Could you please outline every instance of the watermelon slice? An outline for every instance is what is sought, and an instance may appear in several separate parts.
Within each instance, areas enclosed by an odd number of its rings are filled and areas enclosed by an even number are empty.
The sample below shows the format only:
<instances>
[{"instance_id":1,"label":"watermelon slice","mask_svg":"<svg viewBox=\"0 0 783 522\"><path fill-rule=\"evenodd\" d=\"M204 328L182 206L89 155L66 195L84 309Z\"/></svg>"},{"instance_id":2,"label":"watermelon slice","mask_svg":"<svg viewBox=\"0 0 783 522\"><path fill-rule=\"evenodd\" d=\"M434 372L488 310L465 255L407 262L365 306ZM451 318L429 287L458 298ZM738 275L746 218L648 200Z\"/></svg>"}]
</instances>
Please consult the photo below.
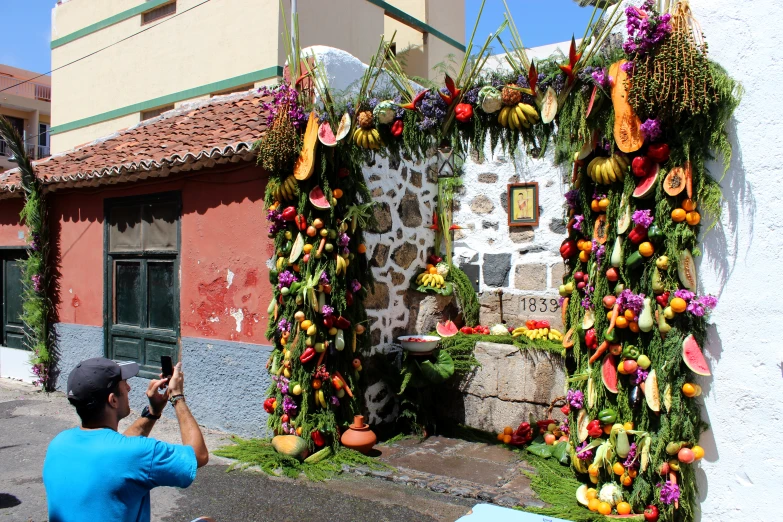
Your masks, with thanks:
<instances>
[{"instance_id":1,"label":"watermelon slice","mask_svg":"<svg viewBox=\"0 0 783 522\"><path fill-rule=\"evenodd\" d=\"M315 186L309 194L309 199L311 204L318 209L323 210L327 210L331 208L330 204L326 198L320 186Z\"/></svg>"},{"instance_id":2,"label":"watermelon slice","mask_svg":"<svg viewBox=\"0 0 783 522\"><path fill-rule=\"evenodd\" d=\"M710 376L711 373L701 350L693 335L689 335L683 340L682 356L685 363L691 371L699 375L706 376Z\"/></svg>"},{"instance_id":3,"label":"watermelon slice","mask_svg":"<svg viewBox=\"0 0 783 522\"><path fill-rule=\"evenodd\" d=\"M436 327L437 334L443 337L450 337L456 335L459 331L455 324L450 320L443 322L444 323L439 322Z\"/></svg>"},{"instance_id":4,"label":"watermelon slice","mask_svg":"<svg viewBox=\"0 0 783 522\"><path fill-rule=\"evenodd\" d=\"M318 132L318 139L323 145L328 147L332 147L336 146L337 142L336 138L334 134L328 121L324 121L319 127Z\"/></svg>"},{"instance_id":5,"label":"watermelon slice","mask_svg":"<svg viewBox=\"0 0 783 522\"><path fill-rule=\"evenodd\" d=\"M660 170L658 164L654 164L651 172L642 178L633 193L633 196L639 199L644 199L654 196L657 185L657 178Z\"/></svg>"},{"instance_id":6,"label":"watermelon slice","mask_svg":"<svg viewBox=\"0 0 783 522\"><path fill-rule=\"evenodd\" d=\"M605 357L601 367L602 378L604 385L608 391L614 394L618 393L617 384L618 386L617 364L614 356L610 354Z\"/></svg>"}]
</instances>

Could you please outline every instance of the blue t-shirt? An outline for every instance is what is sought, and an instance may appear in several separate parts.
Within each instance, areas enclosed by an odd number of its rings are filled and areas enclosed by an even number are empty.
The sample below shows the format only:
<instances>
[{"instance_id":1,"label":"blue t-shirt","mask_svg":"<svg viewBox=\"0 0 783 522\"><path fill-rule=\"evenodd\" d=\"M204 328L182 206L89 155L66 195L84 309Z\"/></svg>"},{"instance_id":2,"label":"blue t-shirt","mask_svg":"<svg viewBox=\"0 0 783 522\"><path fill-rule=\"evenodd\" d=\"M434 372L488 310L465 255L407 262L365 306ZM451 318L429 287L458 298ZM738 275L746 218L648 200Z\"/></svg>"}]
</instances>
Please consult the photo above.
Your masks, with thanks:
<instances>
[{"instance_id":1,"label":"blue t-shirt","mask_svg":"<svg viewBox=\"0 0 783 522\"><path fill-rule=\"evenodd\" d=\"M98 520L132 522L150 521L150 489L159 486L187 487L195 480L197 465L194 449L188 446L170 444L145 437L127 437L110 429L83 430L78 427L61 432L49 445L43 468L43 479L46 490L50 522L94 521Z\"/></svg>"}]
</instances>

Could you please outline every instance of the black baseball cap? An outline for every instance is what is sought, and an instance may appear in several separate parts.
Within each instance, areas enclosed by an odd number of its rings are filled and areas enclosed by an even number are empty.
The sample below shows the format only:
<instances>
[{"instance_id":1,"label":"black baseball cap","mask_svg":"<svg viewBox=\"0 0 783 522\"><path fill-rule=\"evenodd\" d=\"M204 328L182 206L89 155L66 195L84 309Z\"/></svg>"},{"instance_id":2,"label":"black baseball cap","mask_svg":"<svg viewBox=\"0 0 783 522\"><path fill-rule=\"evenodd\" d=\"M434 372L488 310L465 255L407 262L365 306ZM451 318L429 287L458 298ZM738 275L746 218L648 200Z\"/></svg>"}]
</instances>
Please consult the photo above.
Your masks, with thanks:
<instances>
[{"instance_id":1,"label":"black baseball cap","mask_svg":"<svg viewBox=\"0 0 783 522\"><path fill-rule=\"evenodd\" d=\"M137 375L139 371L139 363L126 361L117 362L103 357L97 357L80 362L70 373L67 384L67 398L82 402L88 402L98 393L104 392L114 386L117 382L128 379Z\"/></svg>"}]
</instances>

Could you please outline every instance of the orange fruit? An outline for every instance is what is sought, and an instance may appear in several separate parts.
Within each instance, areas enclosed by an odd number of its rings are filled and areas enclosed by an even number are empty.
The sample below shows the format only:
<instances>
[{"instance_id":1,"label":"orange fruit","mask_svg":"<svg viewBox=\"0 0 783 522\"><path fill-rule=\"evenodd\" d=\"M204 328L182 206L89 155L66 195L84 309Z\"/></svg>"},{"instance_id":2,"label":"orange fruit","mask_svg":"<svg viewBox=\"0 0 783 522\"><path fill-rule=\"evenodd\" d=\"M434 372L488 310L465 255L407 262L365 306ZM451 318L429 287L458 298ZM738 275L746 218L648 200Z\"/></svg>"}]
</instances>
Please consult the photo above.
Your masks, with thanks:
<instances>
[{"instance_id":1,"label":"orange fruit","mask_svg":"<svg viewBox=\"0 0 783 522\"><path fill-rule=\"evenodd\" d=\"M429 269L434 267L434 265L432 264L427 264L425 268L426 268L427 271L429 271Z\"/></svg>"},{"instance_id":2,"label":"orange fruit","mask_svg":"<svg viewBox=\"0 0 783 522\"><path fill-rule=\"evenodd\" d=\"M696 209L696 203L691 199L686 199L682 201L681 206L687 213Z\"/></svg>"},{"instance_id":3,"label":"orange fruit","mask_svg":"<svg viewBox=\"0 0 783 522\"><path fill-rule=\"evenodd\" d=\"M622 475L625 473L625 469L621 463L619 462L615 462L613 466L613 472L617 475Z\"/></svg>"},{"instance_id":4,"label":"orange fruit","mask_svg":"<svg viewBox=\"0 0 783 522\"><path fill-rule=\"evenodd\" d=\"M594 488L588 488L586 493L586 497L588 501L593 500L591 499L596 499L598 495L598 491Z\"/></svg>"},{"instance_id":5,"label":"orange fruit","mask_svg":"<svg viewBox=\"0 0 783 522\"><path fill-rule=\"evenodd\" d=\"M678 223L684 221L686 218L686 211L681 208L677 208L672 211L671 216L672 220Z\"/></svg>"},{"instance_id":6,"label":"orange fruit","mask_svg":"<svg viewBox=\"0 0 783 522\"><path fill-rule=\"evenodd\" d=\"M613 313L612 311L608 311L607 314L607 319L611 320L612 313Z\"/></svg>"},{"instance_id":7,"label":"orange fruit","mask_svg":"<svg viewBox=\"0 0 783 522\"><path fill-rule=\"evenodd\" d=\"M607 502L600 502L598 509L598 512L604 515L608 515L611 514L612 510L612 505Z\"/></svg>"},{"instance_id":8,"label":"orange fruit","mask_svg":"<svg viewBox=\"0 0 783 522\"><path fill-rule=\"evenodd\" d=\"M628 431L633 430L634 426L633 422L628 421L630 422L625 422L623 425L624 430Z\"/></svg>"},{"instance_id":9,"label":"orange fruit","mask_svg":"<svg viewBox=\"0 0 783 522\"><path fill-rule=\"evenodd\" d=\"M704 450L701 446L695 445L692 449L693 455L694 453L695 460L699 460L703 458L704 456Z\"/></svg>"},{"instance_id":10,"label":"orange fruit","mask_svg":"<svg viewBox=\"0 0 783 522\"><path fill-rule=\"evenodd\" d=\"M588 252L583 250L579 255L579 260L584 263L587 263L589 259L589 254Z\"/></svg>"},{"instance_id":11,"label":"orange fruit","mask_svg":"<svg viewBox=\"0 0 783 522\"><path fill-rule=\"evenodd\" d=\"M366 253L367 250L366 245L362 244L361 244L357 247L357 251L359 254L363 254Z\"/></svg>"},{"instance_id":12,"label":"orange fruit","mask_svg":"<svg viewBox=\"0 0 783 522\"><path fill-rule=\"evenodd\" d=\"M590 500L589 499L588 508L590 511L597 512L601 503L597 498L594 498Z\"/></svg>"},{"instance_id":13,"label":"orange fruit","mask_svg":"<svg viewBox=\"0 0 783 522\"><path fill-rule=\"evenodd\" d=\"M319 379L313 379L311 383L312 388L316 390L320 389L322 386L322 381Z\"/></svg>"},{"instance_id":14,"label":"orange fruit","mask_svg":"<svg viewBox=\"0 0 783 522\"><path fill-rule=\"evenodd\" d=\"M594 199L594 200L591 201L591 210L594 212L600 212L599 201Z\"/></svg>"},{"instance_id":15,"label":"orange fruit","mask_svg":"<svg viewBox=\"0 0 783 522\"><path fill-rule=\"evenodd\" d=\"M652 256L654 252L654 248L651 242L644 242L639 245L638 249L641 255L645 257L650 257Z\"/></svg>"},{"instance_id":16,"label":"orange fruit","mask_svg":"<svg viewBox=\"0 0 783 522\"><path fill-rule=\"evenodd\" d=\"M296 272L300 272L300 267L298 263L296 263L292 265L293 270Z\"/></svg>"},{"instance_id":17,"label":"orange fruit","mask_svg":"<svg viewBox=\"0 0 783 522\"><path fill-rule=\"evenodd\" d=\"M589 253L592 251L593 246L591 241L587 240L585 240L582 244L582 246L581 250L586 252Z\"/></svg>"},{"instance_id":18,"label":"orange fruit","mask_svg":"<svg viewBox=\"0 0 783 522\"><path fill-rule=\"evenodd\" d=\"M591 476L596 477L598 476L600 472L600 468L595 464L591 464L588 468L588 474Z\"/></svg>"},{"instance_id":19,"label":"orange fruit","mask_svg":"<svg viewBox=\"0 0 783 522\"><path fill-rule=\"evenodd\" d=\"M310 253L312 251L313 247L313 245L311 244L306 244L303 248L303 252L306 254Z\"/></svg>"},{"instance_id":20,"label":"orange fruit","mask_svg":"<svg viewBox=\"0 0 783 522\"><path fill-rule=\"evenodd\" d=\"M700 222L700 215L699 213L695 211L690 211L692 212L687 212L686 217L686 221L689 225L694 226L698 225Z\"/></svg>"},{"instance_id":21,"label":"orange fruit","mask_svg":"<svg viewBox=\"0 0 783 522\"><path fill-rule=\"evenodd\" d=\"M670 305L673 311L677 313L681 313L685 311L687 307L687 303L683 298L676 297L671 300Z\"/></svg>"},{"instance_id":22,"label":"orange fruit","mask_svg":"<svg viewBox=\"0 0 783 522\"><path fill-rule=\"evenodd\" d=\"M634 310L627 309L629 310L625 310L624 314L623 314L626 320L629 321L629 322L634 320L635 315L633 311Z\"/></svg>"},{"instance_id":23,"label":"orange fruit","mask_svg":"<svg viewBox=\"0 0 783 522\"><path fill-rule=\"evenodd\" d=\"M583 245L585 241L584 239L578 239L577 243L577 248L579 251L583 250Z\"/></svg>"},{"instance_id":24,"label":"orange fruit","mask_svg":"<svg viewBox=\"0 0 783 522\"><path fill-rule=\"evenodd\" d=\"M618 317L615 324L617 328L624 329L628 327L628 320L623 316L618 316Z\"/></svg>"},{"instance_id":25,"label":"orange fruit","mask_svg":"<svg viewBox=\"0 0 783 522\"><path fill-rule=\"evenodd\" d=\"M302 427L300 426L301 427L297 427L296 430L297 435L300 436L302 435Z\"/></svg>"},{"instance_id":26,"label":"orange fruit","mask_svg":"<svg viewBox=\"0 0 783 522\"><path fill-rule=\"evenodd\" d=\"M503 435L503 441L505 444L509 444L511 441L511 435Z\"/></svg>"},{"instance_id":27,"label":"orange fruit","mask_svg":"<svg viewBox=\"0 0 783 522\"><path fill-rule=\"evenodd\" d=\"M627 473L631 479L635 479L638 475L638 471L635 469L629 469L627 472Z\"/></svg>"},{"instance_id":28,"label":"orange fruit","mask_svg":"<svg viewBox=\"0 0 783 522\"><path fill-rule=\"evenodd\" d=\"M691 398L695 396L696 394L696 389L693 384L689 383L684 383L682 387L682 393L687 397Z\"/></svg>"},{"instance_id":29,"label":"orange fruit","mask_svg":"<svg viewBox=\"0 0 783 522\"><path fill-rule=\"evenodd\" d=\"M437 274L437 268L433 266L428 269L428 273L431 274Z\"/></svg>"},{"instance_id":30,"label":"orange fruit","mask_svg":"<svg viewBox=\"0 0 783 522\"><path fill-rule=\"evenodd\" d=\"M507 427L504 427L503 432L504 435L512 435L513 433L513 428L509 426L505 426Z\"/></svg>"},{"instance_id":31,"label":"orange fruit","mask_svg":"<svg viewBox=\"0 0 783 522\"><path fill-rule=\"evenodd\" d=\"M622 484L627 487L632 485L633 481L629 474L626 473L622 475L621 480Z\"/></svg>"},{"instance_id":32,"label":"orange fruit","mask_svg":"<svg viewBox=\"0 0 783 522\"><path fill-rule=\"evenodd\" d=\"M500 442L503 442L504 434L503 432L499 432L497 436L497 440Z\"/></svg>"},{"instance_id":33,"label":"orange fruit","mask_svg":"<svg viewBox=\"0 0 783 522\"><path fill-rule=\"evenodd\" d=\"M629 503L625 502L619 502L615 507L619 515L627 515L631 513L631 506Z\"/></svg>"},{"instance_id":34,"label":"orange fruit","mask_svg":"<svg viewBox=\"0 0 783 522\"><path fill-rule=\"evenodd\" d=\"M629 328L632 332L637 333L641 330L640 329L639 326L637 322L630 322L629 324Z\"/></svg>"},{"instance_id":35,"label":"orange fruit","mask_svg":"<svg viewBox=\"0 0 783 522\"><path fill-rule=\"evenodd\" d=\"M333 197L337 199L341 198L343 196L343 192L341 189L337 188L338 189L334 189L332 193Z\"/></svg>"},{"instance_id":36,"label":"orange fruit","mask_svg":"<svg viewBox=\"0 0 783 522\"><path fill-rule=\"evenodd\" d=\"M609 208L610 202L608 198L602 198L599 202L598 200L598 205L601 211L604 212Z\"/></svg>"}]
</instances>

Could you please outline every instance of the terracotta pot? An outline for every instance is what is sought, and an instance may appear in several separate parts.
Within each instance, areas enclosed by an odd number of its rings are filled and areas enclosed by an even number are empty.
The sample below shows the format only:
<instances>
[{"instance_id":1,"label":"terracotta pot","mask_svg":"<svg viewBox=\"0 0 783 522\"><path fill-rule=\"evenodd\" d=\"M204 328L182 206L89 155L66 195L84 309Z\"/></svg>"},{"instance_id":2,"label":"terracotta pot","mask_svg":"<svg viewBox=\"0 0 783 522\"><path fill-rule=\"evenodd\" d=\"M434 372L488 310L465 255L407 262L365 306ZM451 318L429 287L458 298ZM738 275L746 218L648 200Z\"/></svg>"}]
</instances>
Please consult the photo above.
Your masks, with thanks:
<instances>
[{"instance_id":1,"label":"terracotta pot","mask_svg":"<svg viewBox=\"0 0 783 522\"><path fill-rule=\"evenodd\" d=\"M348 429L343 434L341 438L342 445L350 449L355 450L366 455L371 450L377 441L377 437L367 424L364 423L364 418L361 414L354 417L354 423L350 425Z\"/></svg>"}]
</instances>

